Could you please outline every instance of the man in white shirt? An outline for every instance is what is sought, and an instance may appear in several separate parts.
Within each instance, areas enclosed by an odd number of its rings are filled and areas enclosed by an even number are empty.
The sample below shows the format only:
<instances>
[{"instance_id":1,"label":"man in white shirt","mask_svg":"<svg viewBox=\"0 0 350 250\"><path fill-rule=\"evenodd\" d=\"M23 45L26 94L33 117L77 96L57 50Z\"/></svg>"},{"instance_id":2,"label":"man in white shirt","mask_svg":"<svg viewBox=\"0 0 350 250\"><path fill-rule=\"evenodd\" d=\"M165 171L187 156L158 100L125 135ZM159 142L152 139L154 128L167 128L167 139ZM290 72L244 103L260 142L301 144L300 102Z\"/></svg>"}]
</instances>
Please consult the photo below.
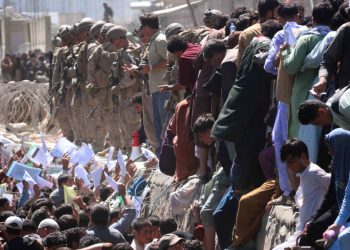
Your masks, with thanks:
<instances>
[{"instance_id":1,"label":"man in white shirt","mask_svg":"<svg viewBox=\"0 0 350 250\"><path fill-rule=\"evenodd\" d=\"M131 244L131 247L135 250L141 250L145 249L145 246L152 241L152 226L151 222L147 220L142 218L138 218L132 223L133 233L134 238Z\"/></svg>"},{"instance_id":2,"label":"man in white shirt","mask_svg":"<svg viewBox=\"0 0 350 250\"><path fill-rule=\"evenodd\" d=\"M295 233L285 242L275 247L273 250L281 250L295 245L296 239L304 229L305 225L316 212L323 200L323 198L328 189L330 181L330 174L326 172L317 165L309 161L308 149L305 143L298 139L290 139L281 147L281 160L286 163L287 167L294 172L300 177L300 184L295 196L295 200L299 210L299 218L297 222Z\"/></svg>"}]
</instances>

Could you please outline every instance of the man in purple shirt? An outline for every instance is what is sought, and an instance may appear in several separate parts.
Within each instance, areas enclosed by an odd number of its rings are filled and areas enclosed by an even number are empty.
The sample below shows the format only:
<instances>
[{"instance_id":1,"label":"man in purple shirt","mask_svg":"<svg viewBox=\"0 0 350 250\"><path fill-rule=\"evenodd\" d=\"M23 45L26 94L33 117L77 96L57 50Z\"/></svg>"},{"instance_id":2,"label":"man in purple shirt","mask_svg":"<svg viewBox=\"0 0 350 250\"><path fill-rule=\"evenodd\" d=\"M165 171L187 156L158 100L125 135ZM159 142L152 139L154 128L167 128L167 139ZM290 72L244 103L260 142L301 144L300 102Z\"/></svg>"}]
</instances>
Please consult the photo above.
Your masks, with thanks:
<instances>
[{"instance_id":1,"label":"man in purple shirt","mask_svg":"<svg viewBox=\"0 0 350 250\"><path fill-rule=\"evenodd\" d=\"M271 42L270 48L264 66L265 71L274 75L278 75L278 66L279 62L275 59L280 50L280 48L285 42L292 46L295 41L295 34L289 34L292 32L301 28L301 26L297 24L299 14L298 7L293 4L281 5L278 13L279 15L279 21L284 25L284 29L276 33ZM279 184L283 194L281 200L277 202L286 203L292 190L289 184L286 164L281 162L280 155L280 149L287 139L288 123L288 115L289 105L281 100L278 100L278 108L272 133L272 137L275 149L276 165L277 163L279 178Z\"/></svg>"}]
</instances>

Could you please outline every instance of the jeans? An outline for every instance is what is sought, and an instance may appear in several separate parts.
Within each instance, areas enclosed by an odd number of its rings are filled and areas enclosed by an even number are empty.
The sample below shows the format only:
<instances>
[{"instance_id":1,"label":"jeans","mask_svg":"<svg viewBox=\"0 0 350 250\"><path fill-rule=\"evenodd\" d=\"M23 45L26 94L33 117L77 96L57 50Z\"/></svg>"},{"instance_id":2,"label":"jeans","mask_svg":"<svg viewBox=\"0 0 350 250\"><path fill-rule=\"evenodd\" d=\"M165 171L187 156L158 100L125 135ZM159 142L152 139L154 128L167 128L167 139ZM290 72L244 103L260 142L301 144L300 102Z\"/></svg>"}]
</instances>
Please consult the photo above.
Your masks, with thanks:
<instances>
[{"instance_id":1,"label":"jeans","mask_svg":"<svg viewBox=\"0 0 350 250\"><path fill-rule=\"evenodd\" d=\"M221 199L215 210L213 214L213 218L215 227L217 234L219 244L221 249L224 249L231 245L233 238L233 230L236 220L236 214L238 207L239 198L234 196L234 191L232 187L230 187Z\"/></svg>"},{"instance_id":2,"label":"jeans","mask_svg":"<svg viewBox=\"0 0 350 250\"><path fill-rule=\"evenodd\" d=\"M169 99L170 95L171 94L167 92L165 93L157 92L154 93L152 93L152 97L153 115L153 123L157 140L157 145L156 154L159 158L162 140L162 134L163 128L165 124L167 113L164 107L165 102Z\"/></svg>"}]
</instances>

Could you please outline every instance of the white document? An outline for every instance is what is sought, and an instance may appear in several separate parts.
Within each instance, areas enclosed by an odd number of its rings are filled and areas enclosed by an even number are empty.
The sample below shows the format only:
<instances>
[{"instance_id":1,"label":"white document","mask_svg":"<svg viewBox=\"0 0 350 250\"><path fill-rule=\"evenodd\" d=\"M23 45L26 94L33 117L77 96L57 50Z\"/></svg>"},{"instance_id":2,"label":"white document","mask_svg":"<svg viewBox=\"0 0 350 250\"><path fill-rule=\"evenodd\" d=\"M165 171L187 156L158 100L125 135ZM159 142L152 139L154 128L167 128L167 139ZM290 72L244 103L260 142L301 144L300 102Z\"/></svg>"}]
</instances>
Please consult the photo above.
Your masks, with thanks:
<instances>
[{"instance_id":1,"label":"white document","mask_svg":"<svg viewBox=\"0 0 350 250\"><path fill-rule=\"evenodd\" d=\"M27 183L28 182L30 189L31 190L33 191L33 187L36 183L37 184L30 174L26 171L25 170L23 177L23 181L24 179Z\"/></svg>"},{"instance_id":2,"label":"white document","mask_svg":"<svg viewBox=\"0 0 350 250\"><path fill-rule=\"evenodd\" d=\"M84 184L84 185L89 186L90 186L91 183L90 182L87 171L80 165L75 168L75 176L78 178L83 180Z\"/></svg>"},{"instance_id":3,"label":"white document","mask_svg":"<svg viewBox=\"0 0 350 250\"><path fill-rule=\"evenodd\" d=\"M87 144L83 143L81 147L71 155L71 157L70 162L74 164L78 164L82 166L85 166L90 160L94 159L94 153L90 147Z\"/></svg>"},{"instance_id":4,"label":"white document","mask_svg":"<svg viewBox=\"0 0 350 250\"><path fill-rule=\"evenodd\" d=\"M90 173L90 176L92 180L93 184L95 188L99 186L100 185L103 169L104 168L100 167Z\"/></svg>"},{"instance_id":5,"label":"white document","mask_svg":"<svg viewBox=\"0 0 350 250\"><path fill-rule=\"evenodd\" d=\"M77 146L64 137L60 138L57 144L56 144L51 152L52 156L59 158L62 158L65 153L66 153L70 156L77 148Z\"/></svg>"},{"instance_id":6,"label":"white document","mask_svg":"<svg viewBox=\"0 0 350 250\"><path fill-rule=\"evenodd\" d=\"M109 149L108 155L107 162L106 164L109 171L113 171L113 169L110 170L111 166L110 166L112 158L112 157L115 149L112 145ZM114 169L114 166L113 167Z\"/></svg>"},{"instance_id":7,"label":"white document","mask_svg":"<svg viewBox=\"0 0 350 250\"><path fill-rule=\"evenodd\" d=\"M147 159L149 161L155 158L156 158L155 154L151 151L147 149L142 147L141 149L142 153Z\"/></svg>"},{"instance_id":8,"label":"white document","mask_svg":"<svg viewBox=\"0 0 350 250\"><path fill-rule=\"evenodd\" d=\"M119 149L117 158L120 169L120 174L123 178L126 174L126 167L123 155L120 149Z\"/></svg>"},{"instance_id":9,"label":"white document","mask_svg":"<svg viewBox=\"0 0 350 250\"><path fill-rule=\"evenodd\" d=\"M35 181L36 181L38 185L42 188L43 188L47 187L51 189L53 187L53 183L39 176L38 176Z\"/></svg>"},{"instance_id":10,"label":"white document","mask_svg":"<svg viewBox=\"0 0 350 250\"><path fill-rule=\"evenodd\" d=\"M107 174L105 172L104 174L107 181L114 191L119 191L118 188L118 183L112 178Z\"/></svg>"}]
</instances>

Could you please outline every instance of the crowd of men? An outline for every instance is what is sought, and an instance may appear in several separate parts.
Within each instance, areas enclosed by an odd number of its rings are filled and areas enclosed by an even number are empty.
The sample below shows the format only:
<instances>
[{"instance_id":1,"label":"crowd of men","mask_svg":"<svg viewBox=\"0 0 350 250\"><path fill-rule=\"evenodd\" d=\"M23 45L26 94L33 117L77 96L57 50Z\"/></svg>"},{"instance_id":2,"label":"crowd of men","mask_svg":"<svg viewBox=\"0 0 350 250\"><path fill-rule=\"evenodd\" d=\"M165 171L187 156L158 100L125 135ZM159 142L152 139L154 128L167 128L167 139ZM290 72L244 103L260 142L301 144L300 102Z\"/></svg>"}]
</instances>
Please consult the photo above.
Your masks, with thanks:
<instances>
[{"instance_id":1,"label":"crowd of men","mask_svg":"<svg viewBox=\"0 0 350 250\"><path fill-rule=\"evenodd\" d=\"M324 1L314 6L310 17L304 17L304 7L297 3L281 3L276 0L259 0L257 12L252 12L243 7L235 9L230 15L211 8L204 13L203 26L187 29L178 23L169 24L162 32L157 15L147 13L139 17L140 29L134 34L139 37L140 45L129 42L125 27L85 18L73 26L64 25L59 29L60 45L53 54L52 69L49 91L53 106L53 115L59 124L64 137L77 144L90 143L94 151L104 155L112 147L129 152L136 143L139 131L144 130L146 142L154 153L144 164L146 169L140 170L132 160L127 160L124 172L120 162L112 168L107 167L100 183L90 188L83 173L92 176L94 165L92 160L83 168L71 162L67 154L62 156L63 172L56 181L48 178L54 185L49 189L36 179L34 185L23 179L19 200L10 204L8 198L0 198L0 215L5 249L43 248L52 249L256 249L255 240L265 213L274 206L291 206L298 214L297 222L288 239L272 249L292 249L296 243L316 249L347 249L350 244L350 227L346 227L350 217L350 131L350 75L348 71L350 62L350 3L346 1ZM175 219L152 216L146 219L139 211L143 204L136 199L144 196L152 168L174 177L175 187L170 200L171 214L175 217L190 209L194 223L187 232L178 231ZM6 189L16 192L16 181L5 174L13 161L27 162L20 150L2 166L0 178ZM72 186L76 193L72 205L67 203L68 191ZM202 195L199 200L193 199L198 192Z\"/></svg>"},{"instance_id":2,"label":"crowd of men","mask_svg":"<svg viewBox=\"0 0 350 250\"><path fill-rule=\"evenodd\" d=\"M36 51L30 51L27 53L23 53L18 55L14 54L6 54L4 58L2 59L1 64L1 70L2 80L6 83L10 81L19 81L26 80L33 81L35 80L40 82L40 79L46 78L45 82L47 81L49 74L49 64L48 55L45 54L38 50Z\"/></svg>"}]
</instances>

